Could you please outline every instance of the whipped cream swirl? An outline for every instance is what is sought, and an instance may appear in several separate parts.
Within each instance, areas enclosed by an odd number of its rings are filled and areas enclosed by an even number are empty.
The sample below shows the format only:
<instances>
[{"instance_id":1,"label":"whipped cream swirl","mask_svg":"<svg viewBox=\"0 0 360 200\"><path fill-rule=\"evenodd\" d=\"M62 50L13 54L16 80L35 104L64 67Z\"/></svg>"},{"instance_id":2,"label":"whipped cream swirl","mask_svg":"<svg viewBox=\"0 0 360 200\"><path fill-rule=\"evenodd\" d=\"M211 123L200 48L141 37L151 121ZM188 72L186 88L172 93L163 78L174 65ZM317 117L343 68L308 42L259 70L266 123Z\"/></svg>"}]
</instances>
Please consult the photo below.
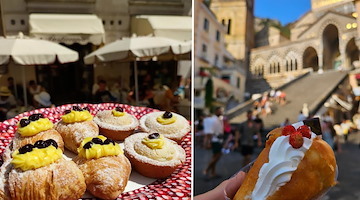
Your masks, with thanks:
<instances>
[{"instance_id":1,"label":"whipped cream swirl","mask_svg":"<svg viewBox=\"0 0 360 200\"><path fill-rule=\"evenodd\" d=\"M298 149L292 147L289 142L289 136L281 136L276 139L272 145L269 154L269 162L264 164L261 168L259 173L259 177L252 193L252 200L262 200L276 192L279 188L287 183L291 178L292 174L297 168L304 156L306 151L311 147L313 139L317 136L311 131L311 139L303 137L304 141L303 146Z\"/></svg>"}]
</instances>

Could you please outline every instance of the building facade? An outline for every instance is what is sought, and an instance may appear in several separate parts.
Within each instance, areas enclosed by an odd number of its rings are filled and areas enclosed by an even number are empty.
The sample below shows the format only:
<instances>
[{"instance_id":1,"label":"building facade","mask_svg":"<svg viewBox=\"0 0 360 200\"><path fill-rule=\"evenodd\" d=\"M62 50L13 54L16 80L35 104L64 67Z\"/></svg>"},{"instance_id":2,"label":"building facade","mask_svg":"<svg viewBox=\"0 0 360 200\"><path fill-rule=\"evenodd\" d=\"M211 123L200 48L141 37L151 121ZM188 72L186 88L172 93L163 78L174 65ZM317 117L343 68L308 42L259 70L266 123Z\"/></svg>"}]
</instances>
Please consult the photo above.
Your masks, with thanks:
<instances>
[{"instance_id":1,"label":"building facade","mask_svg":"<svg viewBox=\"0 0 360 200\"><path fill-rule=\"evenodd\" d=\"M275 88L283 84L287 81L308 71L317 71L321 73L325 70L332 70L351 69L359 58L359 48L356 43L358 37L357 26L357 13L355 7L354 2L349 0L312 0L312 9L295 22L290 25L290 31L291 35L289 39L283 39L278 31L270 31L266 39L273 40L268 45L255 48L251 50L250 70L254 76L263 77Z\"/></svg>"},{"instance_id":2,"label":"building facade","mask_svg":"<svg viewBox=\"0 0 360 200\"><path fill-rule=\"evenodd\" d=\"M230 98L234 98L237 101L242 101L244 92L246 76L245 75L245 71L240 66L240 62L226 49L226 38L227 30L225 26L219 22L217 17L205 3L201 0L196 0L194 3L194 39L195 65L194 70L195 78L194 82L195 88L194 106L198 109L204 109L205 107L218 106L224 106ZM214 100L210 106L207 102L210 97Z\"/></svg>"},{"instance_id":3,"label":"building facade","mask_svg":"<svg viewBox=\"0 0 360 200\"><path fill-rule=\"evenodd\" d=\"M59 66L55 64L51 66L38 66L26 68L27 80L36 80L40 82L50 90L55 92L51 94L54 99L58 99L64 103L68 100L63 97L72 96L77 96L80 98L74 100L81 102L87 99L91 98L91 88L97 77L101 77L107 80L110 87L113 83L118 83L127 88L131 88L133 83L130 77L134 74L130 63L108 63L96 65L85 65L83 62L83 57L100 47L106 44L125 37L148 35L157 35L159 31L155 26L159 23L159 19L153 23L148 18L144 19L150 27L150 32L144 33L133 30L133 18L138 18L139 15L170 17L178 17L180 29L184 32L182 40L191 40L191 0L148 0L146 1L138 0L28 0L3 0L1 3L1 34L4 36L12 36L16 35L20 32L31 37L53 41L64 45L79 52L79 61ZM5 86L7 77L13 76L18 83L21 80L19 68L10 63L7 74L0 74L0 84ZM180 31L172 26L168 31L170 37L170 33ZM155 64L162 65L160 62Z\"/></svg>"},{"instance_id":4,"label":"building facade","mask_svg":"<svg viewBox=\"0 0 360 200\"><path fill-rule=\"evenodd\" d=\"M250 51L254 46L254 0L212 0L210 7L217 17L218 21L225 26L226 33L225 36L225 40L226 46L229 52L238 60L242 60L247 65Z\"/></svg>"}]
</instances>

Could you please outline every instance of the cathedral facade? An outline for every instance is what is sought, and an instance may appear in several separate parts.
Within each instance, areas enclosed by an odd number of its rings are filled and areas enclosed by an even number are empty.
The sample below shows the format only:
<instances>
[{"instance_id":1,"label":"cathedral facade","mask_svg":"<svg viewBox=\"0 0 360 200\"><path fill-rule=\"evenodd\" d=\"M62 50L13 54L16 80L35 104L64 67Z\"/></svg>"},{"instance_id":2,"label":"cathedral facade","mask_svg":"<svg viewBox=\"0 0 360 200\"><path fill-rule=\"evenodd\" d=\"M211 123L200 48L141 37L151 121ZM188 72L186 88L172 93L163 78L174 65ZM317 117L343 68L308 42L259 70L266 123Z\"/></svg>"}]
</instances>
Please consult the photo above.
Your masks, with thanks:
<instances>
[{"instance_id":1,"label":"cathedral facade","mask_svg":"<svg viewBox=\"0 0 360 200\"><path fill-rule=\"evenodd\" d=\"M249 69L254 77L263 77L275 88L283 84L287 80L305 73L309 71L315 71L321 73L327 70L334 70L351 69L359 58L359 48L356 43L357 34L357 14L353 0L312 0L312 9L305 14L299 19L289 26L290 32L290 36L284 37L280 31L276 31L273 27L269 29L268 34L261 38L263 40L268 40L267 45L254 48L251 50L250 63Z\"/></svg>"}]
</instances>

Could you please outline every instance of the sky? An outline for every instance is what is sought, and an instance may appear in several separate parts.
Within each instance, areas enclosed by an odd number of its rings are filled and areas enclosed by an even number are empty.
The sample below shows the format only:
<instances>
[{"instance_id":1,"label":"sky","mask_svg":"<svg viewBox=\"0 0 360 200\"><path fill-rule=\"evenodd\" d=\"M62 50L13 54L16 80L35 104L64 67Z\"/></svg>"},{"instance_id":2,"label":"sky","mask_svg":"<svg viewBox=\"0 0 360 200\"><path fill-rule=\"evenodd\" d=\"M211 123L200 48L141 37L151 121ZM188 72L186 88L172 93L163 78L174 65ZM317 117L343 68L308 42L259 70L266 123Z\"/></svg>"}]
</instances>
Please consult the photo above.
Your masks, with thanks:
<instances>
[{"instance_id":1,"label":"sky","mask_svg":"<svg viewBox=\"0 0 360 200\"><path fill-rule=\"evenodd\" d=\"M291 22L293 22L300 18L301 16L311 9L311 0L254 0L255 2L254 12L256 17L267 18L275 19L280 21L282 25L285 25Z\"/></svg>"}]
</instances>

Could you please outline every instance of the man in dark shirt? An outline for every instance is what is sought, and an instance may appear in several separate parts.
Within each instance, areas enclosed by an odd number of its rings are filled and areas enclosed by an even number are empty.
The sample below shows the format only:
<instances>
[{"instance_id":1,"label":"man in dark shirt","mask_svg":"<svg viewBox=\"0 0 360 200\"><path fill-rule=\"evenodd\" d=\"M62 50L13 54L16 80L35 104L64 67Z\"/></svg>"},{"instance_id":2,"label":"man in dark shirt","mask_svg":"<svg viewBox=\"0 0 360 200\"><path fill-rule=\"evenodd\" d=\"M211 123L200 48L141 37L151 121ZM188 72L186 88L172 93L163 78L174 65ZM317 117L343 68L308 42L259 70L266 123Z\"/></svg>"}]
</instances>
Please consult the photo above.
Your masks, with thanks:
<instances>
[{"instance_id":1,"label":"man in dark shirt","mask_svg":"<svg viewBox=\"0 0 360 200\"><path fill-rule=\"evenodd\" d=\"M241 153L244 157L243 162L243 166L245 166L250 163L254 148L255 144L254 137L257 138L257 145L261 147L261 136L259 128L258 123L255 122L252 117L252 111L248 111L247 114L247 121L244 122L238 125L235 132L235 147L237 147L240 145L241 149Z\"/></svg>"},{"instance_id":2,"label":"man in dark shirt","mask_svg":"<svg viewBox=\"0 0 360 200\"><path fill-rule=\"evenodd\" d=\"M96 103L113 102L115 99L111 94L106 88L106 81L102 80L100 80L98 84L99 86L99 87L94 96L94 100Z\"/></svg>"}]
</instances>

